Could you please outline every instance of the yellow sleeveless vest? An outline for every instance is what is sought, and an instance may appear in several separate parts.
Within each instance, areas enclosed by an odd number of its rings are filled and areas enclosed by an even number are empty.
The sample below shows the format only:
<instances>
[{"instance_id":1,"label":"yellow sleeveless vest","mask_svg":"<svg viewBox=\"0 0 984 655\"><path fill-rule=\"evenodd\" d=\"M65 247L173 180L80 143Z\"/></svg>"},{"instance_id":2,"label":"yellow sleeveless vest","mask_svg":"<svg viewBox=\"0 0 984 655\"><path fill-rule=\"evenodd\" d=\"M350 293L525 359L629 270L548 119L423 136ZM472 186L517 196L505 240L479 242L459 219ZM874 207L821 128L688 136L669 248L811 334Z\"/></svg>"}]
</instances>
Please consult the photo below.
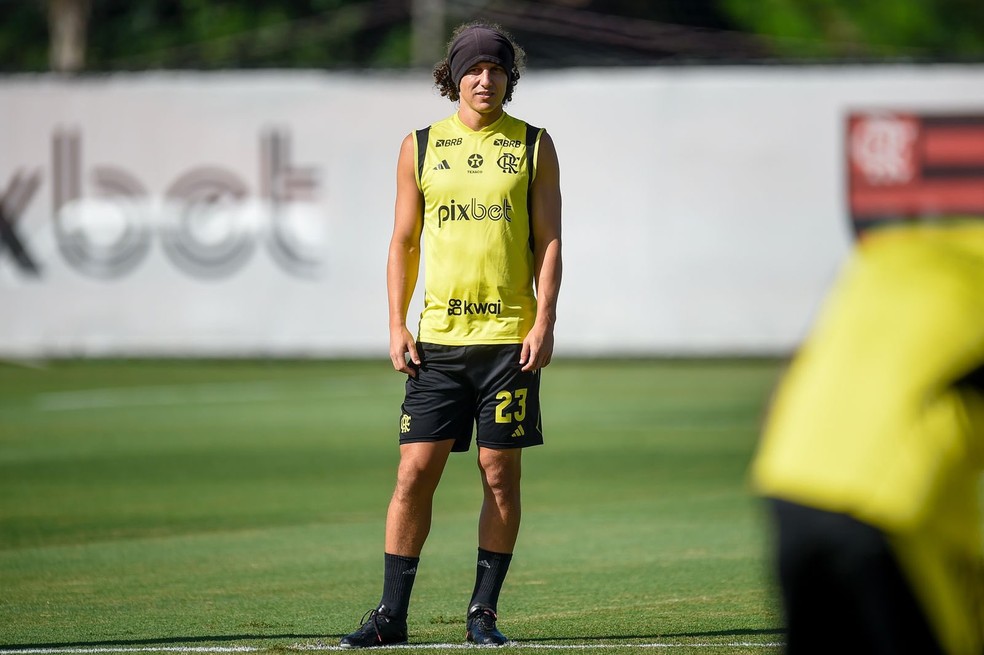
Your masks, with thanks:
<instances>
[{"instance_id":1,"label":"yellow sleeveless vest","mask_svg":"<svg viewBox=\"0 0 984 655\"><path fill-rule=\"evenodd\" d=\"M984 645L984 573L978 487L984 465L984 399L968 375L984 363L984 223L971 220L963 224L898 226L871 231L855 250L815 326L779 388L751 471L758 493L849 515L884 530L947 654L980 654Z\"/></svg>"},{"instance_id":2,"label":"yellow sleeveless vest","mask_svg":"<svg viewBox=\"0 0 984 655\"><path fill-rule=\"evenodd\" d=\"M418 186L423 195L424 304L419 323L418 341L449 345L496 344L521 343L534 323L536 312L533 277L532 233L529 206L530 187L535 173L536 148L542 131L506 114L490 126L476 132L463 125L456 114L414 133Z\"/></svg>"}]
</instances>

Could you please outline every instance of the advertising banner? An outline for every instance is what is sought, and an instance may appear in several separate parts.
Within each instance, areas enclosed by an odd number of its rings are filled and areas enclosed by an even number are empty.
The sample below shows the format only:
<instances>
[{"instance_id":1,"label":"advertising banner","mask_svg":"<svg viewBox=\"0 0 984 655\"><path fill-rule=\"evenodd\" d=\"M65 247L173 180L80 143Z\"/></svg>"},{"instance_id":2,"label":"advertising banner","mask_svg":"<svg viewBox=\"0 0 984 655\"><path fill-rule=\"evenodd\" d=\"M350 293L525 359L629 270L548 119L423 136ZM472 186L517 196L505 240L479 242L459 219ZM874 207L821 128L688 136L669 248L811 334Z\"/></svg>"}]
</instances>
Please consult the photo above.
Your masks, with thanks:
<instances>
[{"instance_id":1,"label":"advertising banner","mask_svg":"<svg viewBox=\"0 0 984 655\"><path fill-rule=\"evenodd\" d=\"M984 219L984 114L935 114L923 115L905 112L869 111L853 113L848 117L846 150L849 158L849 202L851 217L857 230L879 223L916 220L929 221L942 218L965 217Z\"/></svg>"}]
</instances>

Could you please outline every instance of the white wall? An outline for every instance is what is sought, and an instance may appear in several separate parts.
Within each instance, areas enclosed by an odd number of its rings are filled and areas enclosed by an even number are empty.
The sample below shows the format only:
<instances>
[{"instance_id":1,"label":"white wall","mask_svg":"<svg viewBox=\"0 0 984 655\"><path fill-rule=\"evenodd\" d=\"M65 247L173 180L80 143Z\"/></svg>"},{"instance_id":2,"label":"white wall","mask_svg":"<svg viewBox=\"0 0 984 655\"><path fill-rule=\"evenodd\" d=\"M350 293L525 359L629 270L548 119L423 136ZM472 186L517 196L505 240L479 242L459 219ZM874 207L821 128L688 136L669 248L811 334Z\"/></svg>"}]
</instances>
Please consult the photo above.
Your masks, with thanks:
<instances>
[{"instance_id":1,"label":"white wall","mask_svg":"<svg viewBox=\"0 0 984 655\"><path fill-rule=\"evenodd\" d=\"M264 72L225 74L153 74L70 80L42 76L0 78L0 187L17 240L41 272L35 276L13 258L9 241L0 248L0 357L87 355L291 355L385 357L388 342L384 268L392 217L396 155L402 136L454 111L423 75L340 74ZM845 206L843 131L848 111L881 108L931 112L984 112L984 67L864 67L860 68L678 68L527 72L508 111L552 132L562 161L565 275L557 325L557 354L768 354L789 352L801 339L851 242ZM175 212L165 198L189 172L207 180L227 179L238 195L222 215ZM276 127L289 151L269 179L306 183L283 196L275 223L264 187L262 134ZM143 234L118 270L100 269L96 262L126 253L127 234ZM75 135L80 165L73 169L65 135ZM224 253L234 261L226 268L210 266ZM78 199L65 203L77 172ZM186 185L185 198L210 189ZM24 209L12 213L19 193Z\"/></svg>"}]
</instances>

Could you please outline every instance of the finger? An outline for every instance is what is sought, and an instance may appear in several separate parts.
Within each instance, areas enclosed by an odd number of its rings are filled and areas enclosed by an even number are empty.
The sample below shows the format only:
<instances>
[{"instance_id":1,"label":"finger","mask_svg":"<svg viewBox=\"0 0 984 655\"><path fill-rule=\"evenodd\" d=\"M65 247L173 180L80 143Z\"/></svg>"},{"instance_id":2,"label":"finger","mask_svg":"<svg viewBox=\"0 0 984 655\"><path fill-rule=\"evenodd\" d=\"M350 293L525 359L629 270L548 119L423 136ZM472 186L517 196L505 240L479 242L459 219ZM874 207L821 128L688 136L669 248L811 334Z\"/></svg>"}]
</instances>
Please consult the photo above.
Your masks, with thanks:
<instances>
[{"instance_id":1,"label":"finger","mask_svg":"<svg viewBox=\"0 0 984 655\"><path fill-rule=\"evenodd\" d=\"M524 341L522 344L520 357L519 362L522 366L528 363L531 357L531 348L529 343Z\"/></svg>"},{"instance_id":2,"label":"finger","mask_svg":"<svg viewBox=\"0 0 984 655\"><path fill-rule=\"evenodd\" d=\"M537 353L533 348L529 348L529 353L526 361L524 366L520 369L525 372L536 370L537 366Z\"/></svg>"},{"instance_id":3,"label":"finger","mask_svg":"<svg viewBox=\"0 0 984 655\"><path fill-rule=\"evenodd\" d=\"M416 365L419 366L421 362L417 349L415 342L411 341L408 345L408 352L410 360Z\"/></svg>"}]
</instances>

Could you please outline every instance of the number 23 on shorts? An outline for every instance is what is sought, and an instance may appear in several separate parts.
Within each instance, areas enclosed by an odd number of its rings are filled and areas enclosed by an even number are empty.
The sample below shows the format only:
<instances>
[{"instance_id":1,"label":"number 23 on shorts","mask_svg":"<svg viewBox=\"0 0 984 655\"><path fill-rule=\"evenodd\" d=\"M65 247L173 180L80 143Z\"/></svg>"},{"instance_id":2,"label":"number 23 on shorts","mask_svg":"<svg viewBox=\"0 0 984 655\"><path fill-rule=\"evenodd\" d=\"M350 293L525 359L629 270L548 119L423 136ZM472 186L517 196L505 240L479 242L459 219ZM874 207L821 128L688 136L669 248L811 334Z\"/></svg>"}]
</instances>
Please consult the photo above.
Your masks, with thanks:
<instances>
[{"instance_id":1,"label":"number 23 on shorts","mask_svg":"<svg viewBox=\"0 0 984 655\"><path fill-rule=\"evenodd\" d=\"M527 388L521 388L511 392L504 390L497 393L495 397L499 402L496 407L495 419L496 423L510 423L514 421L520 422L524 420L526 416L526 401L528 390Z\"/></svg>"}]
</instances>

